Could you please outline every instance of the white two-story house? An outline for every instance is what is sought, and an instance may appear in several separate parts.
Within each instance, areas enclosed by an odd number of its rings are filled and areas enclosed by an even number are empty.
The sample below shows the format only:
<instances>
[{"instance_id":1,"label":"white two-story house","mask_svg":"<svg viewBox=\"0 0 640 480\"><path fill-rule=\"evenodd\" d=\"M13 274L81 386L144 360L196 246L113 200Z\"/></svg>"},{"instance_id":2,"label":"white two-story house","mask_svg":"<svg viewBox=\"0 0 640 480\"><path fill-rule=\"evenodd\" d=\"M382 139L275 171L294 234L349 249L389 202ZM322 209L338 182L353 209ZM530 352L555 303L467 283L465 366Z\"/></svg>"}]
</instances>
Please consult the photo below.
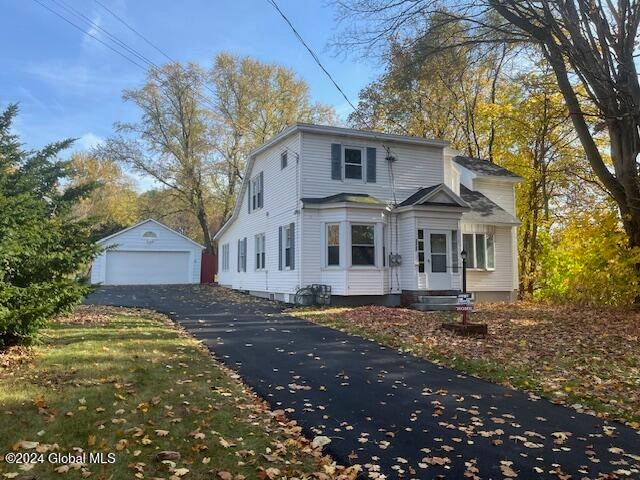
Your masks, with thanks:
<instances>
[{"instance_id":1,"label":"white two-story house","mask_svg":"<svg viewBox=\"0 0 640 480\"><path fill-rule=\"evenodd\" d=\"M380 303L393 305L415 302L417 296L433 294L450 295L462 290L462 250L467 254L467 289L479 301L509 301L514 299L518 288L517 253L517 219L515 215L515 186L522 178L488 161L458 156L444 141L300 123L289 127L250 154L240 194L231 217L215 236L219 257L218 280L221 285L286 302L293 302L299 288L315 284L331 286L332 303Z\"/></svg>"}]
</instances>

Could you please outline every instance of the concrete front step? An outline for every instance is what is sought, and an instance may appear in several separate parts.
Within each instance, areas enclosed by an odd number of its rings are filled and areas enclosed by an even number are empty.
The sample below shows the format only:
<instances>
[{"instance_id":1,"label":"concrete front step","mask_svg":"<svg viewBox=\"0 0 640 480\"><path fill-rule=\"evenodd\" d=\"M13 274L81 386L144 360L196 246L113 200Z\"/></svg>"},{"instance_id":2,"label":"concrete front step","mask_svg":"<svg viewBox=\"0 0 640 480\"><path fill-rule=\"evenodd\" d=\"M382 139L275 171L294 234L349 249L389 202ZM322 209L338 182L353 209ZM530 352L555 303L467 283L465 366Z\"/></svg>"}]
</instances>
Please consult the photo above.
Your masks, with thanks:
<instances>
[{"instance_id":1,"label":"concrete front step","mask_svg":"<svg viewBox=\"0 0 640 480\"><path fill-rule=\"evenodd\" d=\"M441 304L455 304L457 301L457 296L447 295L419 295L417 298L419 303L430 304L434 305Z\"/></svg>"},{"instance_id":2,"label":"concrete front step","mask_svg":"<svg viewBox=\"0 0 640 480\"><path fill-rule=\"evenodd\" d=\"M421 311L455 311L457 304L455 303L441 303L437 304L423 303L415 303L410 306L414 309Z\"/></svg>"}]
</instances>

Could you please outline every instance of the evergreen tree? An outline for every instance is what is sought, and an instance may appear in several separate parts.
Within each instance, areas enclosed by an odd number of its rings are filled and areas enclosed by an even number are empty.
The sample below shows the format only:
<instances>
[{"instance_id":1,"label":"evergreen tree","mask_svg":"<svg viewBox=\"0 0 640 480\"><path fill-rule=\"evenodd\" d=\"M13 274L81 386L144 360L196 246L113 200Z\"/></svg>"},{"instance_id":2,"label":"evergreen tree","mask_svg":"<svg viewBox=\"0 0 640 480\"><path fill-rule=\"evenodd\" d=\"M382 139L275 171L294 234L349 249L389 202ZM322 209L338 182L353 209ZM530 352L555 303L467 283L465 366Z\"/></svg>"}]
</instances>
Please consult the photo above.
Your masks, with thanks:
<instances>
[{"instance_id":1,"label":"evergreen tree","mask_svg":"<svg viewBox=\"0 0 640 480\"><path fill-rule=\"evenodd\" d=\"M87 292L88 286L79 281L78 274L87 265L98 250L91 240L88 222L75 220L69 213L73 205L90 192L93 187L91 183L69 186L68 181L72 175L71 163L57 159L58 154L73 143L70 139L50 144L38 151L24 151L17 136L11 133L11 124L18 111L17 105L10 105L0 116L0 348L13 344L30 342L47 319L66 310L80 301Z\"/></svg>"}]
</instances>

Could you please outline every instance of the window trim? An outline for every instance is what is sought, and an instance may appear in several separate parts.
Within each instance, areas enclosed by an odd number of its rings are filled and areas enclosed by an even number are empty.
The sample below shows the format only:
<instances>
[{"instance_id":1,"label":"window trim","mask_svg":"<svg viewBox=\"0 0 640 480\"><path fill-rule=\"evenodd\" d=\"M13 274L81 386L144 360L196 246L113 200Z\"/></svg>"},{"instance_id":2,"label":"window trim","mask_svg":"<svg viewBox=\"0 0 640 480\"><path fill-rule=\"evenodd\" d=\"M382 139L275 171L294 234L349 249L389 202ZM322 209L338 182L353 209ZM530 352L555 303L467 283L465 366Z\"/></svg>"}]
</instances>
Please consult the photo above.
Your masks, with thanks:
<instances>
[{"instance_id":1,"label":"window trim","mask_svg":"<svg viewBox=\"0 0 640 480\"><path fill-rule=\"evenodd\" d=\"M425 234L425 230L422 228L418 228L416 239L416 261L418 268L418 274L426 274L426 252L425 248L426 244ZM422 253L422 261L420 261L420 253Z\"/></svg>"},{"instance_id":2,"label":"window trim","mask_svg":"<svg viewBox=\"0 0 640 480\"><path fill-rule=\"evenodd\" d=\"M254 271L266 271L266 237L265 233L261 233L254 236L254 244L255 248L254 255Z\"/></svg>"},{"instance_id":3,"label":"window trim","mask_svg":"<svg viewBox=\"0 0 640 480\"><path fill-rule=\"evenodd\" d=\"M261 172L254 176L251 180L251 212L259 210L263 208L264 200L264 195L262 177ZM256 188L257 185L260 188Z\"/></svg>"},{"instance_id":4,"label":"window trim","mask_svg":"<svg viewBox=\"0 0 640 480\"><path fill-rule=\"evenodd\" d=\"M365 147L360 146L342 145L342 175L343 181L352 182L366 183L366 161L365 159L366 151ZM361 163L360 161L361 177L359 178L348 178L346 174L346 168L347 164L346 157L346 150L359 150L361 154ZM349 165L358 165L353 163L349 163Z\"/></svg>"},{"instance_id":5,"label":"window trim","mask_svg":"<svg viewBox=\"0 0 640 480\"><path fill-rule=\"evenodd\" d=\"M378 268L377 255L377 244L376 223L371 223L353 222L349 224L350 242L350 254L351 252L350 267L353 268ZM373 264L353 264L353 246L368 247L373 246ZM361 226L370 227L373 231L373 244L353 244L353 226Z\"/></svg>"},{"instance_id":6,"label":"window trim","mask_svg":"<svg viewBox=\"0 0 640 480\"><path fill-rule=\"evenodd\" d=\"M230 271L229 270L229 243L226 243L221 246L221 263L220 267L221 271L226 272Z\"/></svg>"},{"instance_id":7,"label":"window trim","mask_svg":"<svg viewBox=\"0 0 640 480\"><path fill-rule=\"evenodd\" d=\"M247 260L247 244L246 237L244 237L239 240L239 245L238 260L239 264L238 269L238 273L246 273L247 269L246 270Z\"/></svg>"},{"instance_id":8,"label":"window trim","mask_svg":"<svg viewBox=\"0 0 640 480\"><path fill-rule=\"evenodd\" d=\"M473 252L467 252L467 256L473 259L473 267L467 267L467 270L474 271L485 271L490 272L496 270L495 263L495 235L488 233L463 233L463 250L465 245L464 238L469 235L472 236L472 240ZM484 251L484 266L478 266L477 245L477 237L483 237ZM492 247L494 252L489 252L488 246L487 237L493 237ZM489 257L492 253L493 267L488 267L489 261Z\"/></svg>"},{"instance_id":9,"label":"window trim","mask_svg":"<svg viewBox=\"0 0 640 480\"><path fill-rule=\"evenodd\" d=\"M326 258L324 263L325 268L333 269L337 269L341 267L341 239L342 235L341 232L340 223L334 222L330 222L325 224L325 252ZM338 248L338 264L329 264L329 248L330 246ZM338 232L338 241L337 245L329 245L329 237L330 239L329 231L330 227L336 227Z\"/></svg>"},{"instance_id":10,"label":"window trim","mask_svg":"<svg viewBox=\"0 0 640 480\"><path fill-rule=\"evenodd\" d=\"M288 225L283 226L283 246L282 244L283 252L283 257L282 261L283 265L283 270L292 270L291 264L292 264L291 260L292 245L294 241L290 224L286 224ZM289 250L289 254L287 257L287 250Z\"/></svg>"}]
</instances>

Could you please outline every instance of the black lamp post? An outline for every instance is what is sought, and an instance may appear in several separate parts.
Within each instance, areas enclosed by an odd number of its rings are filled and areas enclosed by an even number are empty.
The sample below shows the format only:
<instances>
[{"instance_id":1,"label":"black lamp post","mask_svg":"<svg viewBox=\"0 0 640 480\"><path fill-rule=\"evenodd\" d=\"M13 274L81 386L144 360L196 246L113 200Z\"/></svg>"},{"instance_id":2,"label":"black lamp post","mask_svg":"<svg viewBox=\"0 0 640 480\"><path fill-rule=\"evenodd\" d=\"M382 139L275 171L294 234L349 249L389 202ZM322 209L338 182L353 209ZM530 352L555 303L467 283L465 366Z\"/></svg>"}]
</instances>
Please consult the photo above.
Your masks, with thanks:
<instances>
[{"instance_id":1,"label":"black lamp post","mask_svg":"<svg viewBox=\"0 0 640 480\"><path fill-rule=\"evenodd\" d=\"M463 293L467 293L466 275L467 261L467 253L464 249L461 251L462 265L462 285Z\"/></svg>"}]
</instances>

